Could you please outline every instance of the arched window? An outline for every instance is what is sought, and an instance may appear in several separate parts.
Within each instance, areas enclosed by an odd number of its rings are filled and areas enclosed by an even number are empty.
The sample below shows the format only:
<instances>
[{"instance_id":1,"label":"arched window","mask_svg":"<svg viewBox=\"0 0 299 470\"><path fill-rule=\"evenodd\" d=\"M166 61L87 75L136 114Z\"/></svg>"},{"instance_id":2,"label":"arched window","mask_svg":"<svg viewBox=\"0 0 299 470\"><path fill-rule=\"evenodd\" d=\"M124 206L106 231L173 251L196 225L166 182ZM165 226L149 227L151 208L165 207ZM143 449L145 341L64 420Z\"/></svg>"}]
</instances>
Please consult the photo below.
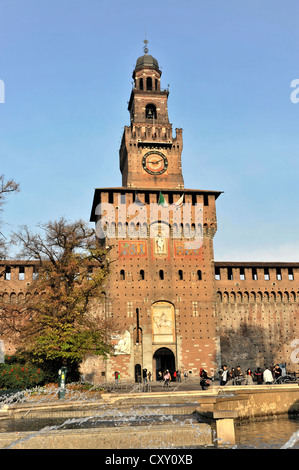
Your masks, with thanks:
<instances>
[{"instance_id":1,"label":"arched window","mask_svg":"<svg viewBox=\"0 0 299 470\"><path fill-rule=\"evenodd\" d=\"M164 272L165 271L161 270L159 272L159 278L160 280L164 280Z\"/></svg>"},{"instance_id":2,"label":"arched window","mask_svg":"<svg viewBox=\"0 0 299 470\"><path fill-rule=\"evenodd\" d=\"M198 270L197 273L197 278L198 280L202 280L202 274L201 270Z\"/></svg>"},{"instance_id":3,"label":"arched window","mask_svg":"<svg viewBox=\"0 0 299 470\"><path fill-rule=\"evenodd\" d=\"M147 90L151 91L152 89L152 79L151 77L147 77L146 80L146 86Z\"/></svg>"},{"instance_id":4,"label":"arched window","mask_svg":"<svg viewBox=\"0 0 299 470\"><path fill-rule=\"evenodd\" d=\"M155 119L157 118L156 107L154 104L148 104L145 111L146 119Z\"/></svg>"},{"instance_id":5,"label":"arched window","mask_svg":"<svg viewBox=\"0 0 299 470\"><path fill-rule=\"evenodd\" d=\"M145 279L145 275L144 270L140 270L140 280L144 280Z\"/></svg>"},{"instance_id":6,"label":"arched window","mask_svg":"<svg viewBox=\"0 0 299 470\"><path fill-rule=\"evenodd\" d=\"M183 271L181 270L178 271L179 279L179 280L183 280Z\"/></svg>"},{"instance_id":7,"label":"arched window","mask_svg":"<svg viewBox=\"0 0 299 470\"><path fill-rule=\"evenodd\" d=\"M142 90L143 90L143 80L141 77L139 80L139 89Z\"/></svg>"},{"instance_id":8,"label":"arched window","mask_svg":"<svg viewBox=\"0 0 299 470\"><path fill-rule=\"evenodd\" d=\"M120 278L121 280L125 280L125 272L126 271L122 270L120 272Z\"/></svg>"}]
</instances>

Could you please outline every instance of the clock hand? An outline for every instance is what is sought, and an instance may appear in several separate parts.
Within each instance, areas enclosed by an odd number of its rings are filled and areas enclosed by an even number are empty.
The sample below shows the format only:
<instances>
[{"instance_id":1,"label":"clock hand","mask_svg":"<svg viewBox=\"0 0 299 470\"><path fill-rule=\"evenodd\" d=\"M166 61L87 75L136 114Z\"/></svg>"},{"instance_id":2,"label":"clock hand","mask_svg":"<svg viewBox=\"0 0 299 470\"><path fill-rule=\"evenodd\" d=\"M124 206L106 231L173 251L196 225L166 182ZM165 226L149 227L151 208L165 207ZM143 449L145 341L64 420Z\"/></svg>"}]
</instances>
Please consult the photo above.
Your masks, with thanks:
<instances>
[{"instance_id":1,"label":"clock hand","mask_svg":"<svg viewBox=\"0 0 299 470\"><path fill-rule=\"evenodd\" d=\"M150 161L147 163L156 164L163 160L162 158L157 161Z\"/></svg>"}]
</instances>

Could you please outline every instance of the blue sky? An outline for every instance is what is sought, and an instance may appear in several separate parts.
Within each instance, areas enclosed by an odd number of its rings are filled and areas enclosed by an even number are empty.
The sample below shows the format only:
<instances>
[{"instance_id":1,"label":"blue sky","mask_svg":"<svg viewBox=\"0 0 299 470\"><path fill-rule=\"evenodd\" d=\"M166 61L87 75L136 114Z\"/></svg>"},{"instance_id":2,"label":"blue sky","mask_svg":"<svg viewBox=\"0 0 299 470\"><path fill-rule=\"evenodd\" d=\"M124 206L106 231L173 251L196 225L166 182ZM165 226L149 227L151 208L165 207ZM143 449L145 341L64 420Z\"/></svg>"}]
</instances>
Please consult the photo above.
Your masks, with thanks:
<instances>
[{"instance_id":1,"label":"blue sky","mask_svg":"<svg viewBox=\"0 0 299 470\"><path fill-rule=\"evenodd\" d=\"M299 105L291 101L291 81L299 78L299 0L215 0L161 1L43 0L0 0L0 79L5 83L5 103L0 103L0 173L20 183L21 192L10 197L3 212L1 231L7 236L21 225L26 224L33 229L39 224L64 216L70 220L81 218L89 222L94 187L121 186L118 155L123 126L129 124L127 105L131 91L132 73L137 57L143 54L143 41L146 30L150 53L157 59L162 70L162 87L170 84L169 113L173 127L183 127L184 148L182 156L185 187L224 191L217 202L218 230L214 242L216 260L267 261L299 261L298 231Z\"/></svg>"}]
</instances>

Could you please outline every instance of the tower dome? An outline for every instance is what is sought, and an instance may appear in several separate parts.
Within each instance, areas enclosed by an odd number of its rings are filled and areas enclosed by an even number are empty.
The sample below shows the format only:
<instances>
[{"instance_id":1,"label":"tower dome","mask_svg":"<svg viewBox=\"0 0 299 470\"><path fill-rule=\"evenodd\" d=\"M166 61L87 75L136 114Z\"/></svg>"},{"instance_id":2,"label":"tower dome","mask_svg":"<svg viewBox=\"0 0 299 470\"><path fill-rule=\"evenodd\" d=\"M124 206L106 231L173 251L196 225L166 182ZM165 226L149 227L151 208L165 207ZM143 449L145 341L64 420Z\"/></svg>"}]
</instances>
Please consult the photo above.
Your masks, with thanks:
<instances>
[{"instance_id":1,"label":"tower dome","mask_svg":"<svg viewBox=\"0 0 299 470\"><path fill-rule=\"evenodd\" d=\"M148 49L147 45L148 41L146 40L144 40L145 45L143 49L144 49L144 55L139 57L136 62L135 70L140 68L147 67L152 67L158 70L159 70L159 66L158 62L153 56L148 54Z\"/></svg>"},{"instance_id":2,"label":"tower dome","mask_svg":"<svg viewBox=\"0 0 299 470\"><path fill-rule=\"evenodd\" d=\"M158 62L153 56L146 53L145 54L137 59L135 69L143 67L153 67L157 69L159 69L159 65Z\"/></svg>"}]
</instances>

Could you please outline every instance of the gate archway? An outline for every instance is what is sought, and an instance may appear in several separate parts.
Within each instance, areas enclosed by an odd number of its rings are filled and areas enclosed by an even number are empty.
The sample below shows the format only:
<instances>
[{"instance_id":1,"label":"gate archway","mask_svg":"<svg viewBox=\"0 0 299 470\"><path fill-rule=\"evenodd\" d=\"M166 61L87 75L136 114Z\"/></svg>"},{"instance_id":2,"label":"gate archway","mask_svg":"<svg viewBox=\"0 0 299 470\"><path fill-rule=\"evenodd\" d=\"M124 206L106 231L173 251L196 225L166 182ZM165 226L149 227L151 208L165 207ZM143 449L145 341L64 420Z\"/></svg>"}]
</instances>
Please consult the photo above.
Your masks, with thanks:
<instances>
[{"instance_id":1,"label":"gate archway","mask_svg":"<svg viewBox=\"0 0 299 470\"><path fill-rule=\"evenodd\" d=\"M173 352L168 348L164 347L161 347L155 352L153 357L154 363L154 367L156 379L157 381L159 378L159 372L163 373L165 370L169 370L170 373L172 377L175 370L175 356Z\"/></svg>"}]
</instances>

